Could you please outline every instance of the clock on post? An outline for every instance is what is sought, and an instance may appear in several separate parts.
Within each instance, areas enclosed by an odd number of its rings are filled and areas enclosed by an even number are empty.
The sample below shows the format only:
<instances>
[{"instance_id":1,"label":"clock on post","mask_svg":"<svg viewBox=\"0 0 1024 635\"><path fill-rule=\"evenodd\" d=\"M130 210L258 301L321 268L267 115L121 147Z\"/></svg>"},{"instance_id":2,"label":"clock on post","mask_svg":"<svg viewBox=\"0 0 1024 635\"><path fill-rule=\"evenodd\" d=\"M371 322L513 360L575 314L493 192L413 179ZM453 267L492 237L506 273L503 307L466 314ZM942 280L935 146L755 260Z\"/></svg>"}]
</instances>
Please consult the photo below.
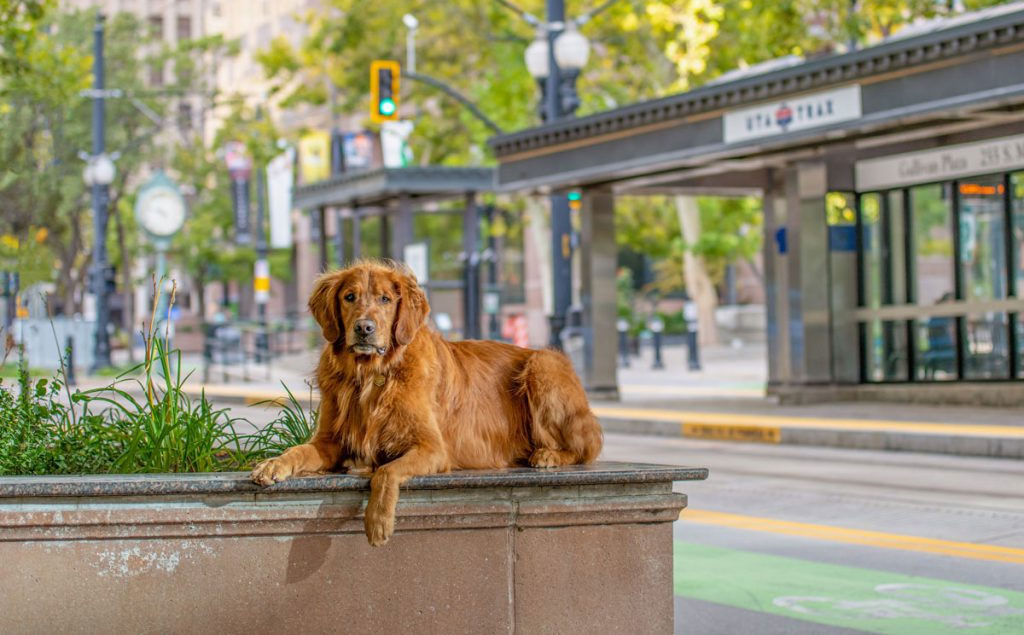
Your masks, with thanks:
<instances>
[{"instance_id":1,"label":"clock on post","mask_svg":"<svg viewBox=\"0 0 1024 635\"><path fill-rule=\"evenodd\" d=\"M139 190L135 204L136 217L143 229L158 243L167 241L184 226L186 215L186 206L184 198L176 184L163 173L158 171Z\"/></svg>"},{"instance_id":2,"label":"clock on post","mask_svg":"<svg viewBox=\"0 0 1024 635\"><path fill-rule=\"evenodd\" d=\"M166 270L166 253L170 246L172 237L183 228L186 217L186 204L179 187L161 171L157 171L138 191L135 207L136 219L149 237L156 250L156 279L161 286L158 301L157 315L166 315L166 293L164 293ZM166 327L157 330L168 334Z\"/></svg>"}]
</instances>

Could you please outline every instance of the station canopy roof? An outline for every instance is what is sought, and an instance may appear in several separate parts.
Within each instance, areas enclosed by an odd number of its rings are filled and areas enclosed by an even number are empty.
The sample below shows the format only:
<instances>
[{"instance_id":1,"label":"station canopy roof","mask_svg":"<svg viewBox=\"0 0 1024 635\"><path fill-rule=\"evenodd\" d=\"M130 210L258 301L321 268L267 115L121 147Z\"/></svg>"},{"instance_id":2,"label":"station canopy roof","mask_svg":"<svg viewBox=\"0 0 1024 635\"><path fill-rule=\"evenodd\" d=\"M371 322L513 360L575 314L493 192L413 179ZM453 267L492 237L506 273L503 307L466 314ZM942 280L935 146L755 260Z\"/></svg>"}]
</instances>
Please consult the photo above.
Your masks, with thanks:
<instances>
[{"instance_id":1,"label":"station canopy roof","mask_svg":"<svg viewBox=\"0 0 1024 635\"><path fill-rule=\"evenodd\" d=\"M820 156L823 145L847 145L853 154L885 151L882 146L911 141L936 144L941 135L1001 126L1019 134L1024 110L1024 2L1014 2L981 11L907 27L894 36L864 49L805 60L789 57L733 72L688 92L494 137L489 142L498 159L497 184L501 190L538 190L607 184L618 190L638 189L677 181L684 173L692 177L762 169L801 156Z\"/></svg>"},{"instance_id":2,"label":"station canopy roof","mask_svg":"<svg viewBox=\"0 0 1024 635\"><path fill-rule=\"evenodd\" d=\"M459 167L430 166L426 167L381 168L343 174L296 188L294 199L295 208L310 209L322 207L388 207L404 195L414 202L421 202L450 199L463 196L469 192L485 192L494 190L494 169L486 167Z\"/></svg>"}]
</instances>

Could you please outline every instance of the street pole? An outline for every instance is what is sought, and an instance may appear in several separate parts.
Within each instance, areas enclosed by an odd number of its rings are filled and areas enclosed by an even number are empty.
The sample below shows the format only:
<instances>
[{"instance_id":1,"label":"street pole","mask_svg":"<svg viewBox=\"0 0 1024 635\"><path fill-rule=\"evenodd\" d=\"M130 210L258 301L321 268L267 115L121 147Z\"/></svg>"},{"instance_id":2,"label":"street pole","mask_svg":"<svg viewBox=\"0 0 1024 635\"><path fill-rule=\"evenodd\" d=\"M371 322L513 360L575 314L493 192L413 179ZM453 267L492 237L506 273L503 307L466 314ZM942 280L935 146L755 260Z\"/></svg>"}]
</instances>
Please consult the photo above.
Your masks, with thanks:
<instances>
[{"instance_id":1,"label":"street pole","mask_svg":"<svg viewBox=\"0 0 1024 635\"><path fill-rule=\"evenodd\" d=\"M104 273L107 266L106 244L108 185L94 182L91 186L91 194L94 223L94 245L91 282L95 296L96 314L95 345L93 371L111 366L111 360L108 328L109 316L109 307ZM105 153L104 47L104 15L97 12L94 30L93 103L92 134L92 157L99 157Z\"/></svg>"},{"instance_id":2,"label":"street pole","mask_svg":"<svg viewBox=\"0 0 1024 635\"><path fill-rule=\"evenodd\" d=\"M258 264L257 288L254 295L259 326L257 341L257 361L269 361L268 343L267 302L269 298L269 272L267 236L265 230L265 168L261 165L256 165L257 194L256 245Z\"/></svg>"},{"instance_id":3,"label":"street pole","mask_svg":"<svg viewBox=\"0 0 1024 635\"><path fill-rule=\"evenodd\" d=\"M550 197L551 210L553 302L550 320L550 347L562 350L560 334L566 323L566 317L571 301L571 226L569 202L564 194L553 193ZM564 114L560 103L562 76L555 59L555 40L564 28L564 0L546 0L546 12L548 51L548 73L546 78L545 105L547 123L552 124L563 118Z\"/></svg>"}]
</instances>

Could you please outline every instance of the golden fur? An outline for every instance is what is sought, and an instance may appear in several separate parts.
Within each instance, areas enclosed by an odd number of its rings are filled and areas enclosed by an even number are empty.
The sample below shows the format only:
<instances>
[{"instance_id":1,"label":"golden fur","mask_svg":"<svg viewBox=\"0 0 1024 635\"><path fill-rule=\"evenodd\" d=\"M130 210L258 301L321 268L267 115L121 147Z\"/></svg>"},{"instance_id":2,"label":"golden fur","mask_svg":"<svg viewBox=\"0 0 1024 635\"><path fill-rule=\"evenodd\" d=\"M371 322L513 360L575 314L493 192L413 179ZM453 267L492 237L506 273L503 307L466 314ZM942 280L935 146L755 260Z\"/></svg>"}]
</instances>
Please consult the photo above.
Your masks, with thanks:
<instances>
[{"instance_id":1,"label":"golden fur","mask_svg":"<svg viewBox=\"0 0 1024 635\"><path fill-rule=\"evenodd\" d=\"M558 351L525 349L498 342L480 341L448 342L425 325L430 306L412 274L396 263L361 262L342 270L320 276L308 304L327 341L315 372L322 400L318 427L312 439L256 466L251 475L254 482L267 485L299 474L341 470L372 472L370 497L365 513L365 528L370 545L381 545L392 535L399 486L412 476L461 469L497 468L527 464L540 468L594 461L602 448L602 432L587 403L585 393L568 360ZM356 332L356 322L377 325L371 335Z\"/></svg>"}]
</instances>

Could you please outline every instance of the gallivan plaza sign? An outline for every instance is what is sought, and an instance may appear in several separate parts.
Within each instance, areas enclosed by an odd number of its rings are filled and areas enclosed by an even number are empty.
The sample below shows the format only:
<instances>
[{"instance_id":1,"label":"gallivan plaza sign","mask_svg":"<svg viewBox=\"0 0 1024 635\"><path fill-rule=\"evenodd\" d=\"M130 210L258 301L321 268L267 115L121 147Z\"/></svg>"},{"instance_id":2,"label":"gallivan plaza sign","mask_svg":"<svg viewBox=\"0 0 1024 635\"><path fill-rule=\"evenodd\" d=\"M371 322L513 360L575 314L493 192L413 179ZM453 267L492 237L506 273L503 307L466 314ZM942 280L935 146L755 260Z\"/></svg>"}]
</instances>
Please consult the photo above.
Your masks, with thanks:
<instances>
[{"instance_id":1,"label":"gallivan plaza sign","mask_svg":"<svg viewBox=\"0 0 1024 635\"><path fill-rule=\"evenodd\" d=\"M857 162L855 168L857 191L881 190L894 187L949 180L957 178L1024 168L1024 134L1009 137L942 147L938 149L889 156Z\"/></svg>"},{"instance_id":2,"label":"gallivan plaza sign","mask_svg":"<svg viewBox=\"0 0 1024 635\"><path fill-rule=\"evenodd\" d=\"M830 90L813 93L780 101L767 103L726 113L723 117L723 138L727 144L819 127L859 118L861 114L861 93L859 85L850 85Z\"/></svg>"}]
</instances>

